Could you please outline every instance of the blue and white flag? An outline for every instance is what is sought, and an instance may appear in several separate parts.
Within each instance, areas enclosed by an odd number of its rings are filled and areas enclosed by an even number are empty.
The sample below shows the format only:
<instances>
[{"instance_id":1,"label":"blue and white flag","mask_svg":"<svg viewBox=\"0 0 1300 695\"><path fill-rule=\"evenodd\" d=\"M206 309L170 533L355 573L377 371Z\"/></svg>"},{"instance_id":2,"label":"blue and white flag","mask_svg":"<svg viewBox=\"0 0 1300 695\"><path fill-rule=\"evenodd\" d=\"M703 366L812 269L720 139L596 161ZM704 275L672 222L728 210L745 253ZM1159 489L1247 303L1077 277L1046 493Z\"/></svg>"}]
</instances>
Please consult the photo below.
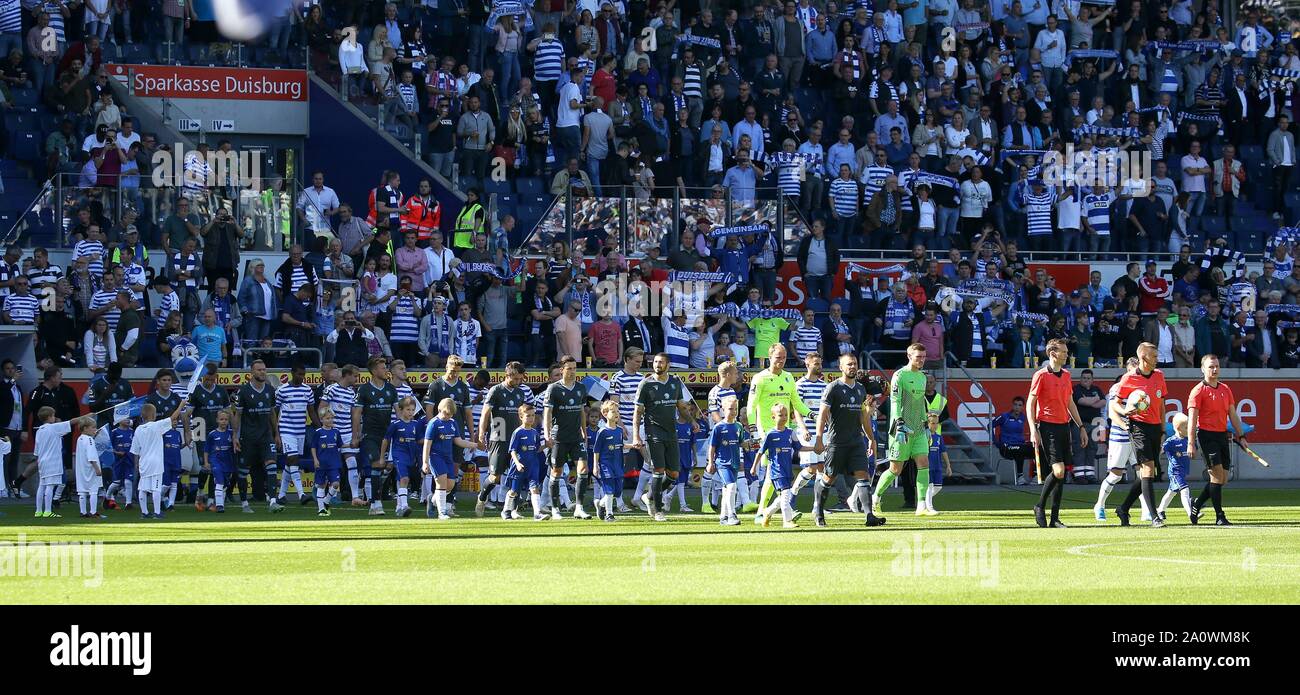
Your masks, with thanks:
<instances>
[{"instance_id":1,"label":"blue and white flag","mask_svg":"<svg viewBox=\"0 0 1300 695\"><path fill-rule=\"evenodd\" d=\"M1097 135L1126 138L1137 139L1141 137L1141 132L1139 128L1133 127L1113 127L1090 125L1080 125L1074 129L1074 136L1076 141L1081 139L1082 135Z\"/></svg>"},{"instance_id":2,"label":"blue and white flag","mask_svg":"<svg viewBox=\"0 0 1300 695\"><path fill-rule=\"evenodd\" d=\"M716 307L709 307L704 310L705 315L716 315L721 314L747 320L753 318L782 318L792 321L802 320L802 313L796 309L762 309L742 308L730 302Z\"/></svg>"},{"instance_id":3,"label":"blue and white flag","mask_svg":"<svg viewBox=\"0 0 1300 695\"><path fill-rule=\"evenodd\" d=\"M736 275L732 273L712 272L702 272L674 271L669 273L669 280L673 282L691 282L695 281L715 283L724 283L729 284L737 281Z\"/></svg>"}]
</instances>

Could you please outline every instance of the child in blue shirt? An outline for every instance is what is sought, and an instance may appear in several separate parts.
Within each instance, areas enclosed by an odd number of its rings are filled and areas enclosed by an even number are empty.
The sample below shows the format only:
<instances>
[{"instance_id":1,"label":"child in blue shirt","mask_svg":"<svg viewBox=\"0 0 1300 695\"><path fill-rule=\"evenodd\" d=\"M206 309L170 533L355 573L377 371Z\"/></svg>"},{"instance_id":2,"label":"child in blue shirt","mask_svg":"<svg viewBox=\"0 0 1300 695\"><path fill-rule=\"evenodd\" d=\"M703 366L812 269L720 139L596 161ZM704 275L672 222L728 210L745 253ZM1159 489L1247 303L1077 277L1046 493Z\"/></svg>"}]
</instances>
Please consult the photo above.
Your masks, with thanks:
<instances>
[{"instance_id":1,"label":"child in blue shirt","mask_svg":"<svg viewBox=\"0 0 1300 695\"><path fill-rule=\"evenodd\" d=\"M1165 512L1175 495L1179 495L1183 506L1190 519L1193 512L1190 494L1190 488L1186 480L1190 467L1190 461L1187 453L1189 420L1187 414L1177 413L1173 416L1172 423L1176 436L1167 438L1162 446L1168 465L1167 473L1169 484L1168 489L1157 508L1157 513L1162 521L1165 517Z\"/></svg>"},{"instance_id":2,"label":"child in blue shirt","mask_svg":"<svg viewBox=\"0 0 1300 695\"><path fill-rule=\"evenodd\" d=\"M529 494L535 521L544 521L550 517L541 513L541 487L545 474L545 460L540 444L540 434L536 427L536 410L531 404L524 403L518 409L521 426L512 433L508 448L512 463L508 471L505 483L508 489L506 501L501 515L503 520L521 519L517 509L519 496L526 488Z\"/></svg>"},{"instance_id":3,"label":"child in blue shirt","mask_svg":"<svg viewBox=\"0 0 1300 695\"><path fill-rule=\"evenodd\" d=\"M223 410L216 413L217 429L207 433L204 445L204 465L210 472L214 484L215 502L215 512L224 513L224 504L230 481L238 475L234 464L232 432L229 428L230 414ZM239 475L239 488L242 504L245 511L251 511L247 497L247 485L243 477Z\"/></svg>"},{"instance_id":4,"label":"child in blue shirt","mask_svg":"<svg viewBox=\"0 0 1300 695\"><path fill-rule=\"evenodd\" d=\"M620 419L618 402L606 401L600 406L605 420L596 435L592 448L593 466L602 487L602 498L597 506L598 516L605 521L615 521L614 512L616 501L622 493L623 467L623 451L632 447L623 441L623 430Z\"/></svg>"},{"instance_id":5,"label":"child in blue shirt","mask_svg":"<svg viewBox=\"0 0 1300 695\"><path fill-rule=\"evenodd\" d=\"M436 491L426 508L426 515L432 518L436 506L439 520L450 520L448 496L456 478L456 468L453 446L469 449L477 449L475 442L462 438L462 423L453 417L457 407L452 398L444 398L439 402L437 415L424 426L423 474L435 476ZM416 405L415 399L408 397L403 403L409 401L412 414Z\"/></svg>"},{"instance_id":6,"label":"child in blue shirt","mask_svg":"<svg viewBox=\"0 0 1300 695\"><path fill-rule=\"evenodd\" d=\"M941 433L941 427L938 413L930 412L927 420L930 443L929 448L929 467L930 481L928 487L918 499L923 499L924 503L918 506L916 514L920 516L933 516L938 514L933 505L933 499L941 491L945 475L951 475L951 465Z\"/></svg>"},{"instance_id":7,"label":"child in blue shirt","mask_svg":"<svg viewBox=\"0 0 1300 695\"><path fill-rule=\"evenodd\" d=\"M751 469L751 474L756 475L763 461L767 463L767 478L778 493L778 499L765 509L760 509L755 521L765 527L769 525L771 516L779 509L783 519L783 528L792 529L797 527L796 520L800 515L794 511L791 492L792 474L792 460L801 448L799 441L788 427L789 413L788 408L783 404L777 404L771 408L775 423L773 429L767 433L756 461Z\"/></svg>"},{"instance_id":8,"label":"child in blue shirt","mask_svg":"<svg viewBox=\"0 0 1300 695\"><path fill-rule=\"evenodd\" d=\"M119 509L115 494L120 490L125 494L125 509L131 509L134 497L134 477L135 467L134 456L130 453L134 434L130 418L122 418L109 433L114 458L112 466L112 481L105 493L105 507L109 509Z\"/></svg>"},{"instance_id":9,"label":"child in blue shirt","mask_svg":"<svg viewBox=\"0 0 1300 695\"><path fill-rule=\"evenodd\" d=\"M676 431L679 449L680 472L674 485L665 491L662 496L664 511L668 510L674 492L676 492L679 506L679 513L690 513L695 511L687 505L685 490L695 465L695 444L697 436L693 431L693 425L689 417L684 416L679 410Z\"/></svg>"},{"instance_id":10,"label":"child in blue shirt","mask_svg":"<svg viewBox=\"0 0 1300 695\"><path fill-rule=\"evenodd\" d=\"M706 471L722 484L722 496L719 507L720 525L733 526L740 524L737 513L738 470L744 467L744 458L741 448L741 443L747 433L737 420L739 406L736 397L726 397L721 402L721 408L725 419L715 425L709 437Z\"/></svg>"},{"instance_id":11,"label":"child in blue shirt","mask_svg":"<svg viewBox=\"0 0 1300 695\"><path fill-rule=\"evenodd\" d=\"M312 430L308 435L315 472L314 477L319 518L331 516L328 506L331 485L339 482L342 465L341 448L343 443L340 432L334 426L334 418L332 406L325 405L318 410L321 426Z\"/></svg>"},{"instance_id":12,"label":"child in blue shirt","mask_svg":"<svg viewBox=\"0 0 1300 695\"><path fill-rule=\"evenodd\" d=\"M399 517L404 518L410 516L409 495L410 471L420 459L420 441L424 426L423 420L414 418L419 404L413 397L409 396L400 400L397 406L398 419L391 423L381 444L380 460L387 460L389 452L396 472L397 482L397 504L395 513Z\"/></svg>"},{"instance_id":13,"label":"child in blue shirt","mask_svg":"<svg viewBox=\"0 0 1300 695\"><path fill-rule=\"evenodd\" d=\"M168 512L173 508L177 491L177 484L179 480L181 471L181 450L184 443L181 432L173 428L166 431L163 436L163 473L162 482L166 495L163 510ZM162 519L162 514L158 513L157 517Z\"/></svg>"}]
</instances>

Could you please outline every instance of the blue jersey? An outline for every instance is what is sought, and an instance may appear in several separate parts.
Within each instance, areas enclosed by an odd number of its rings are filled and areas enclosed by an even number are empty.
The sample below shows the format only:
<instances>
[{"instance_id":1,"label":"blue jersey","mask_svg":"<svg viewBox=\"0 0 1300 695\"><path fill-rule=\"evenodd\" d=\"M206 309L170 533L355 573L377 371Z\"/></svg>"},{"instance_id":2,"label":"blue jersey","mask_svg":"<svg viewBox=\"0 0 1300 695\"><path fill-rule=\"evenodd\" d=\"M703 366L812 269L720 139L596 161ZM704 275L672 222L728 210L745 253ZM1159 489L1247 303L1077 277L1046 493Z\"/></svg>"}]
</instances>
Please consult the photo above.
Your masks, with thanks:
<instances>
[{"instance_id":1,"label":"blue jersey","mask_svg":"<svg viewBox=\"0 0 1300 695\"><path fill-rule=\"evenodd\" d=\"M790 484L791 472L791 465L794 455L801 449L801 445L791 429L774 430L767 433L760 451L765 456L769 469L768 475L772 482L780 489L788 488Z\"/></svg>"},{"instance_id":2,"label":"blue jersey","mask_svg":"<svg viewBox=\"0 0 1300 695\"><path fill-rule=\"evenodd\" d=\"M714 458L713 463L718 467L736 468L743 464L740 447L743 429L738 422L728 423L724 421L715 425L710 435L709 441L714 450Z\"/></svg>"},{"instance_id":3,"label":"blue jersey","mask_svg":"<svg viewBox=\"0 0 1300 695\"><path fill-rule=\"evenodd\" d=\"M181 433L177 429L173 428L166 431L163 436L164 455L163 462L165 471L180 471L181 467L181 448L183 439Z\"/></svg>"},{"instance_id":4,"label":"blue jersey","mask_svg":"<svg viewBox=\"0 0 1300 695\"><path fill-rule=\"evenodd\" d=\"M208 432L204 446L210 466L214 469L233 470L233 448L232 441L233 431L228 430L215 430Z\"/></svg>"},{"instance_id":5,"label":"blue jersey","mask_svg":"<svg viewBox=\"0 0 1300 695\"><path fill-rule=\"evenodd\" d=\"M997 443L1002 446L1017 446L1025 443L1026 425L1024 415L1017 417L1008 412L997 417L991 426L998 431Z\"/></svg>"},{"instance_id":6,"label":"blue jersey","mask_svg":"<svg viewBox=\"0 0 1300 695\"><path fill-rule=\"evenodd\" d=\"M406 422L399 420L390 424L384 437L389 441L389 451L394 462L410 466L421 460L421 432L423 424L420 419L413 419Z\"/></svg>"},{"instance_id":7,"label":"blue jersey","mask_svg":"<svg viewBox=\"0 0 1300 695\"><path fill-rule=\"evenodd\" d=\"M1180 483L1179 487L1186 487L1185 479L1190 469L1190 460L1187 452L1188 440L1184 437L1177 436L1166 439L1163 445L1163 451L1168 464L1168 478L1172 489L1176 480Z\"/></svg>"},{"instance_id":8,"label":"blue jersey","mask_svg":"<svg viewBox=\"0 0 1300 695\"><path fill-rule=\"evenodd\" d=\"M679 449L679 458L680 464L683 469L688 471L694 467L694 447L696 436L692 429L692 423L678 423L676 426L676 431Z\"/></svg>"},{"instance_id":9,"label":"blue jersey","mask_svg":"<svg viewBox=\"0 0 1300 695\"><path fill-rule=\"evenodd\" d=\"M454 438L461 437L461 428L463 423L453 419L443 419L439 416L428 421L424 437L430 441L430 458L450 462L453 454Z\"/></svg>"},{"instance_id":10,"label":"blue jersey","mask_svg":"<svg viewBox=\"0 0 1300 695\"><path fill-rule=\"evenodd\" d=\"M593 455L599 455L598 477L603 480L615 480L623 476L623 428L602 427L596 434L592 447Z\"/></svg>"},{"instance_id":11,"label":"blue jersey","mask_svg":"<svg viewBox=\"0 0 1300 695\"><path fill-rule=\"evenodd\" d=\"M930 432L929 457L929 465L931 469L937 467L943 469L943 454L946 453L946 446L943 440L942 435L936 432Z\"/></svg>"},{"instance_id":12,"label":"blue jersey","mask_svg":"<svg viewBox=\"0 0 1300 695\"><path fill-rule=\"evenodd\" d=\"M134 457L131 453L131 447L133 440L134 430L130 428L114 428L110 431L110 440L115 461L114 470L134 470Z\"/></svg>"},{"instance_id":13,"label":"blue jersey","mask_svg":"<svg viewBox=\"0 0 1300 695\"><path fill-rule=\"evenodd\" d=\"M341 432L334 428L315 428L310 434L311 441L310 445L315 453L316 458L319 463L320 468L330 470L340 469L342 465L340 450L344 443Z\"/></svg>"},{"instance_id":14,"label":"blue jersey","mask_svg":"<svg viewBox=\"0 0 1300 695\"><path fill-rule=\"evenodd\" d=\"M519 428L513 433L509 444L509 451L517 455L525 467L533 465L540 454L539 437L537 429Z\"/></svg>"}]
</instances>

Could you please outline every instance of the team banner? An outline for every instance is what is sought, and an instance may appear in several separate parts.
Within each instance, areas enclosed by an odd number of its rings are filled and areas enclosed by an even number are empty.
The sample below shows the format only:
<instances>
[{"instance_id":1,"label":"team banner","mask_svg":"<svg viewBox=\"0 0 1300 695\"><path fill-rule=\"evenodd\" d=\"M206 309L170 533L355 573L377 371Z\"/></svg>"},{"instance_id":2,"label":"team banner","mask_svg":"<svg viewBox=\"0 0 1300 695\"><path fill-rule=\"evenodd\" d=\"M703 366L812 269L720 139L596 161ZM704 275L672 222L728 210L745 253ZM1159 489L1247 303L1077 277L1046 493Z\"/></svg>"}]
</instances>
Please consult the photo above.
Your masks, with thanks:
<instances>
[{"instance_id":1,"label":"team banner","mask_svg":"<svg viewBox=\"0 0 1300 695\"><path fill-rule=\"evenodd\" d=\"M729 226L720 226L712 228L708 233L710 238L720 238L730 236L738 236L768 234L771 232L771 226L765 223L760 224Z\"/></svg>"},{"instance_id":2,"label":"team banner","mask_svg":"<svg viewBox=\"0 0 1300 695\"><path fill-rule=\"evenodd\" d=\"M1176 119L1180 127L1185 119L1196 122L1213 123L1216 127L1220 127L1222 123L1220 116L1214 113L1200 113L1181 111L1176 115Z\"/></svg>"},{"instance_id":3,"label":"team banner","mask_svg":"<svg viewBox=\"0 0 1300 695\"><path fill-rule=\"evenodd\" d=\"M1270 314L1279 313L1287 313L1300 314L1300 305L1292 304L1270 304L1265 306L1265 311Z\"/></svg>"},{"instance_id":4,"label":"team banner","mask_svg":"<svg viewBox=\"0 0 1300 695\"><path fill-rule=\"evenodd\" d=\"M700 272L674 271L669 273L669 280L673 282L703 282L731 284L737 281L736 275L732 273L712 272Z\"/></svg>"},{"instance_id":5,"label":"team banner","mask_svg":"<svg viewBox=\"0 0 1300 695\"><path fill-rule=\"evenodd\" d=\"M1113 127L1090 125L1082 125L1075 128L1073 132L1076 141L1081 139L1082 135L1098 135L1114 137L1137 139L1141 137L1141 133L1139 129L1135 127Z\"/></svg>"},{"instance_id":6,"label":"team banner","mask_svg":"<svg viewBox=\"0 0 1300 695\"><path fill-rule=\"evenodd\" d=\"M1211 52L1219 49L1221 44L1216 40L1190 40L1186 41L1153 41L1148 44L1148 50L1152 52L1163 50Z\"/></svg>"},{"instance_id":7,"label":"team banner","mask_svg":"<svg viewBox=\"0 0 1300 695\"><path fill-rule=\"evenodd\" d=\"M513 278L517 270L512 270L508 271L493 263L462 263L458 265L457 270L462 273L482 273L494 276L504 281L508 281Z\"/></svg>"},{"instance_id":8,"label":"team banner","mask_svg":"<svg viewBox=\"0 0 1300 695\"><path fill-rule=\"evenodd\" d=\"M689 44L700 45L715 49L721 49L721 44L719 40L715 38L702 36L696 36L692 34L684 34L678 38L678 44Z\"/></svg>"},{"instance_id":9,"label":"team banner","mask_svg":"<svg viewBox=\"0 0 1300 695\"><path fill-rule=\"evenodd\" d=\"M305 70L165 65L110 64L107 69L112 77L128 89L132 96L151 98L211 99L235 101L265 101L306 102L308 98L308 74Z\"/></svg>"},{"instance_id":10,"label":"team banner","mask_svg":"<svg viewBox=\"0 0 1300 695\"><path fill-rule=\"evenodd\" d=\"M1114 50L1104 49L1076 49L1070 51L1067 55L1064 65L1068 68L1074 59L1109 59L1118 60L1119 56L1118 52Z\"/></svg>"},{"instance_id":11,"label":"team banner","mask_svg":"<svg viewBox=\"0 0 1300 695\"><path fill-rule=\"evenodd\" d=\"M1039 325L1044 325L1048 323L1048 317L1040 313L1017 311L1012 311L1010 314L1011 319L1016 322L1023 323L1027 322Z\"/></svg>"}]
</instances>

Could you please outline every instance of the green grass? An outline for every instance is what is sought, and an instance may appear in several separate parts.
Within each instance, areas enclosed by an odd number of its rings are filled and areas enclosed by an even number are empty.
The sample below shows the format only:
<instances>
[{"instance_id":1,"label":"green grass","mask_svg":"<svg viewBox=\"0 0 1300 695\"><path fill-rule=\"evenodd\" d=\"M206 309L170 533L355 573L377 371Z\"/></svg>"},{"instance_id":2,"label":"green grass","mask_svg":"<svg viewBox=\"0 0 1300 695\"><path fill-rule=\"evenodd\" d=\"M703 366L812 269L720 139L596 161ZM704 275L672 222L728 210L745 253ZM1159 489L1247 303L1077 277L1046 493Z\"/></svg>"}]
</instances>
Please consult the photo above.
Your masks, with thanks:
<instances>
[{"instance_id":1,"label":"green grass","mask_svg":"<svg viewBox=\"0 0 1300 695\"><path fill-rule=\"evenodd\" d=\"M807 516L798 530L756 528L748 518L741 527L721 528L712 515L671 515L668 523L653 523L642 513L624 515L615 523L570 520L541 522L473 518L467 509L449 522L391 517L369 519L363 510L344 508L325 521L314 518L314 507L293 507L274 518L259 504L255 515L201 513L180 508L162 521L141 521L135 512L111 512L107 522L80 519L32 520L30 505L0 505L0 541L103 541L102 583L69 577L0 576L0 603L212 603L217 602L346 603L677 603L688 602L1019 603L1049 601L1065 603L1300 602L1300 489L1228 489L1225 494L1234 528L1190 527L1179 508L1165 530L1093 522L1089 502L1096 488L1071 488L1063 518L1069 530L1036 529L1028 510L1035 497L1015 489L963 490L950 488L936 500L943 516L923 520L893 509L901 502L896 492L886 498L887 526L866 530L859 514L832 514L828 529L815 529ZM937 544L946 552L964 546L983 553L984 563L960 572L933 559ZM930 567L906 561L918 543Z\"/></svg>"}]
</instances>

